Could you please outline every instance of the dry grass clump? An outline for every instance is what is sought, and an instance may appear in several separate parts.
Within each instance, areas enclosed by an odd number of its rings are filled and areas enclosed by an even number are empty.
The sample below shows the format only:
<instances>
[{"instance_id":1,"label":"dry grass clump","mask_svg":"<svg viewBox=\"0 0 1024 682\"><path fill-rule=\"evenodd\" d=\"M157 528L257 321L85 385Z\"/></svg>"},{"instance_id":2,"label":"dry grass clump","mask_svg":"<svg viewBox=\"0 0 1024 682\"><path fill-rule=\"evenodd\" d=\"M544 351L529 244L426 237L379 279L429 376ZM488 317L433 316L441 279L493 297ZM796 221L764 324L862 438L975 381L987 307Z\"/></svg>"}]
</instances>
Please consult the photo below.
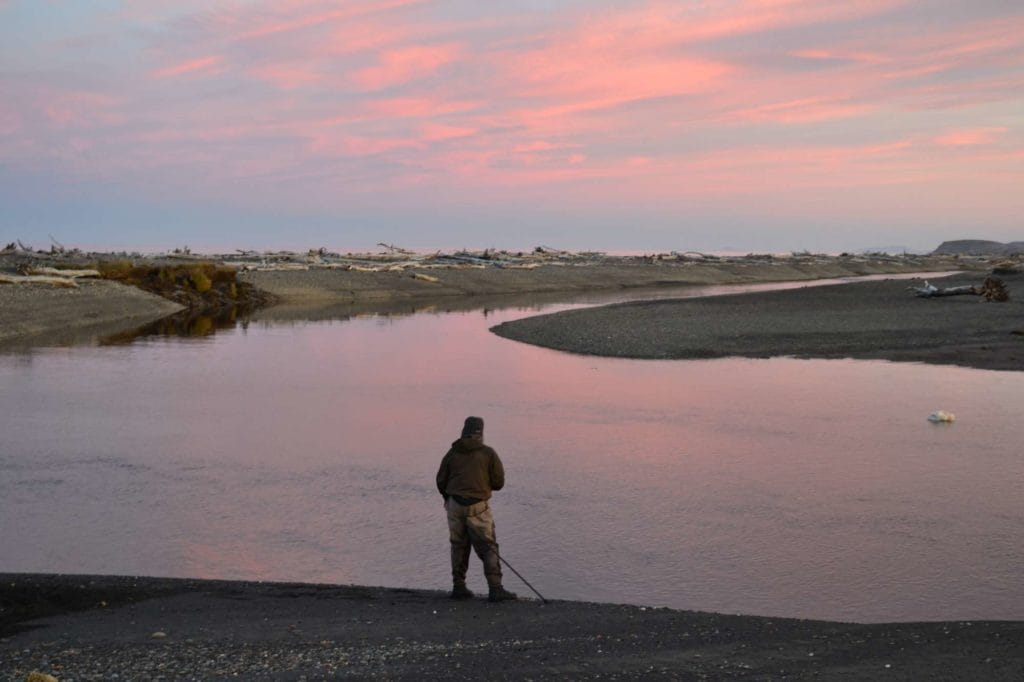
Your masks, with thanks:
<instances>
[{"instance_id":1,"label":"dry grass clump","mask_svg":"<svg viewBox=\"0 0 1024 682\"><path fill-rule=\"evenodd\" d=\"M103 278L128 284L175 301L193 309L203 309L231 307L254 307L264 302L255 288L246 283L237 281L237 271L232 267L209 262L178 264L137 263L124 259L98 262L97 269Z\"/></svg>"}]
</instances>

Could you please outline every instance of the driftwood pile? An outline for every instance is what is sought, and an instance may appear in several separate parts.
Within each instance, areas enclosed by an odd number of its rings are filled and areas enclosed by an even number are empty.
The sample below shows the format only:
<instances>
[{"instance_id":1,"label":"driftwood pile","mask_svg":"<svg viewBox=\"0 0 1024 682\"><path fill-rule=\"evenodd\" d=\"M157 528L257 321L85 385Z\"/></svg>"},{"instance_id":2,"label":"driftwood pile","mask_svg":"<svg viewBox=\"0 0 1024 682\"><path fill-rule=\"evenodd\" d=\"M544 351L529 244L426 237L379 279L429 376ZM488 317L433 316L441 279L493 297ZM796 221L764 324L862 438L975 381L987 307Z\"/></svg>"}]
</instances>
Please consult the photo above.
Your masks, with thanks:
<instances>
[{"instance_id":1,"label":"driftwood pile","mask_svg":"<svg viewBox=\"0 0 1024 682\"><path fill-rule=\"evenodd\" d=\"M570 251L539 245L531 251L492 250L420 253L391 244L381 243L382 251L377 253L341 254L323 249L312 249L304 254L290 251L262 252L239 250L234 254L213 256L217 260L234 265L241 270L284 270L339 269L363 272L399 272L407 270L470 268L532 269L544 266L582 267L605 264L659 264L672 265L723 264L753 265L764 264L810 264L835 262L836 256L799 251L783 256L771 254L719 255L690 251L634 255L612 255L597 251ZM859 256L844 254L839 257L854 262L889 260L906 263L912 256L887 256L875 254ZM176 258L201 258L190 254L179 253L167 255Z\"/></svg>"},{"instance_id":2,"label":"driftwood pile","mask_svg":"<svg viewBox=\"0 0 1024 682\"><path fill-rule=\"evenodd\" d=\"M243 270L284 270L339 269L361 272L400 272L412 268L419 270L429 269L476 268L532 269L545 265L588 265L608 260L606 254L598 252L571 252L537 246L532 252L513 252L502 250L486 249L482 251L458 251L451 253L438 252L423 254L389 244L381 243L382 251L377 253L343 254L331 252L324 248L312 249L303 254L289 251L265 252L261 253L249 250L240 250L235 254L216 257Z\"/></svg>"},{"instance_id":3,"label":"driftwood pile","mask_svg":"<svg viewBox=\"0 0 1024 682\"><path fill-rule=\"evenodd\" d=\"M68 288L78 288L77 279L82 278L100 278L100 272L94 269L60 269L49 267L31 267L22 265L18 269L18 274L12 274L0 273L0 283L7 284L37 283Z\"/></svg>"}]
</instances>

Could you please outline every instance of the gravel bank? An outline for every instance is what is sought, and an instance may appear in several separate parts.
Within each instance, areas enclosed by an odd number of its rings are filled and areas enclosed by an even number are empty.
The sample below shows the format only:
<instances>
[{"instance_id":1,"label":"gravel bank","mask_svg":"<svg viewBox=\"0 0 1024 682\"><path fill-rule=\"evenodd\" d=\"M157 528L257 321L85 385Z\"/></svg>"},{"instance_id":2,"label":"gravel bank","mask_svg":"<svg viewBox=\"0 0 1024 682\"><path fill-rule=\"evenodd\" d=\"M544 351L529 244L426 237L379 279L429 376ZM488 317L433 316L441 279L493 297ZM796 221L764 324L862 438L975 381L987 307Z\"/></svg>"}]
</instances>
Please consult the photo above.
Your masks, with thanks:
<instances>
[{"instance_id":1,"label":"gravel bank","mask_svg":"<svg viewBox=\"0 0 1024 682\"><path fill-rule=\"evenodd\" d=\"M481 598L453 603L441 592L347 586L157 579L153 578L0 574L0 669L17 681L33 670L52 674L62 680L160 679L171 680L253 679L258 680L348 679L596 679L679 679L1020 680L1024 674L1024 622L962 622L865 625L726 615L632 606L557 601L545 604L531 600L491 605Z\"/></svg>"},{"instance_id":2,"label":"gravel bank","mask_svg":"<svg viewBox=\"0 0 1024 682\"><path fill-rule=\"evenodd\" d=\"M569 311L512 321L492 328L497 335L523 342L576 353L633 358L708 358L728 356L885 359L959 365L996 370L1024 370L1024 275L1003 276L1012 297L1006 303L988 303L973 295L923 299L908 291L908 280L890 280L705 298L632 303ZM985 274L971 273L935 281L940 287L980 283Z\"/></svg>"},{"instance_id":3,"label":"gravel bank","mask_svg":"<svg viewBox=\"0 0 1024 682\"><path fill-rule=\"evenodd\" d=\"M109 281L80 280L78 289L64 288L41 284L0 285L0 350L41 345L68 345L87 342L96 337L123 332L177 312L183 309L181 305L133 287Z\"/></svg>"}]
</instances>

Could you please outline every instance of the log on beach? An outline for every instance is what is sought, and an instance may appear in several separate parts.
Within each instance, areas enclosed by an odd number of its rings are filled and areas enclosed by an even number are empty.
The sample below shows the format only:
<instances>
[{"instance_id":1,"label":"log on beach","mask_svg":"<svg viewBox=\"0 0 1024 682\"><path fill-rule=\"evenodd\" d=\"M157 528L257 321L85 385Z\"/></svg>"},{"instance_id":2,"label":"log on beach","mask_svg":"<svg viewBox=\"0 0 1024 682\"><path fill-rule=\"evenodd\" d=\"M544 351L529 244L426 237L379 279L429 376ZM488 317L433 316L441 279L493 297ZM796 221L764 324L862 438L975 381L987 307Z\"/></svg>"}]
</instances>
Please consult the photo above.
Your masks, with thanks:
<instances>
[{"instance_id":1,"label":"log on beach","mask_svg":"<svg viewBox=\"0 0 1024 682\"><path fill-rule=\"evenodd\" d=\"M926 280L922 287L910 287L917 297L930 298L945 297L963 295L972 295L981 296L985 301L1006 302L1009 298L1009 293L1003 281L998 278L989 275L980 286L968 285L940 288L931 284Z\"/></svg>"},{"instance_id":2,"label":"log on beach","mask_svg":"<svg viewBox=\"0 0 1024 682\"><path fill-rule=\"evenodd\" d=\"M70 288L77 288L78 286L73 277L67 277L43 275L14 275L0 274L0 284L44 284L61 287Z\"/></svg>"}]
</instances>

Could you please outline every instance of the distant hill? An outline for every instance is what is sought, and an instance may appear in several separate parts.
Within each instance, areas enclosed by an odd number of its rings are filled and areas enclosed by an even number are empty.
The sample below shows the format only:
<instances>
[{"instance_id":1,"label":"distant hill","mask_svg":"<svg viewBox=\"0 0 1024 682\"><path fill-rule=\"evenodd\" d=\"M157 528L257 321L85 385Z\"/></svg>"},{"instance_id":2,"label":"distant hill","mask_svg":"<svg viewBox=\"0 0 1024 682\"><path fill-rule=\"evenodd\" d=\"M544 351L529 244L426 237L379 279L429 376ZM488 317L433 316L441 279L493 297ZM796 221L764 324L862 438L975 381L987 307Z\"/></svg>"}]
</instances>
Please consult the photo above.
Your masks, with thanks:
<instances>
[{"instance_id":1,"label":"distant hill","mask_svg":"<svg viewBox=\"0 0 1024 682\"><path fill-rule=\"evenodd\" d=\"M1024 253L1024 241L1016 241L1005 243L988 240L952 240L943 242L932 253L936 255L950 255L954 254L977 255L1006 255L1014 253Z\"/></svg>"}]
</instances>

